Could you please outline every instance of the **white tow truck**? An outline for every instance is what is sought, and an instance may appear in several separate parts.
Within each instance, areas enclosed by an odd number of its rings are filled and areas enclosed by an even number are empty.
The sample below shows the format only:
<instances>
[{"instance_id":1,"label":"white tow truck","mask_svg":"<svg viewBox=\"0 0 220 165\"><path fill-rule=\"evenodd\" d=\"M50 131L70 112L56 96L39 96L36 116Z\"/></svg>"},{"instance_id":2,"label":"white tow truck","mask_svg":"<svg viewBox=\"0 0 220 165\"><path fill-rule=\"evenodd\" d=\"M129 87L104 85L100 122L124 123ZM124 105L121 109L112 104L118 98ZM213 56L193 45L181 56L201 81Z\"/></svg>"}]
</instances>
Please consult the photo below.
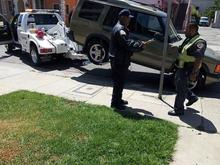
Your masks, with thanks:
<instances>
[{"instance_id":1,"label":"white tow truck","mask_svg":"<svg viewBox=\"0 0 220 165\"><path fill-rule=\"evenodd\" d=\"M23 52L30 54L33 65L38 66L43 62L51 60L63 56L67 58L75 59L79 58L84 55L79 54L81 48L67 36L68 30L59 14L53 10L35 10L31 10L23 12L15 16L10 24L1 14L0 16L0 44L7 44L8 52L12 51L15 47L20 47Z\"/></svg>"}]
</instances>

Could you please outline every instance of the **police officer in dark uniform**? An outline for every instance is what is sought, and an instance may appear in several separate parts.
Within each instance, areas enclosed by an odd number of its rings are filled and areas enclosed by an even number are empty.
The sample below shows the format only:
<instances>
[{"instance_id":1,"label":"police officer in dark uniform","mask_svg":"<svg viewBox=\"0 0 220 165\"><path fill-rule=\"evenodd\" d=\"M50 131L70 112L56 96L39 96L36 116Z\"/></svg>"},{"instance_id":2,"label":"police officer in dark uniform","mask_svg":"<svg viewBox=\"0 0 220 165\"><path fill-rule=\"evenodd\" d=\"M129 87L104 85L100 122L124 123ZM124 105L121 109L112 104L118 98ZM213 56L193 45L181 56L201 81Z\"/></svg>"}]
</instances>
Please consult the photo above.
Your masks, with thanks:
<instances>
[{"instance_id":1,"label":"police officer in dark uniform","mask_svg":"<svg viewBox=\"0 0 220 165\"><path fill-rule=\"evenodd\" d=\"M175 116L179 116L184 115L184 102L186 98L188 101L185 106L190 106L198 100L198 98L189 88L189 84L190 82L194 82L196 81L199 74L202 63L207 45L205 40L201 38L198 32L199 28L197 24L192 23L187 26L185 33L186 38L182 44L179 48L179 53L177 66L178 68L176 74L175 79L177 94L175 99L174 110L168 112L169 115Z\"/></svg>"},{"instance_id":2,"label":"police officer in dark uniform","mask_svg":"<svg viewBox=\"0 0 220 165\"><path fill-rule=\"evenodd\" d=\"M123 9L119 14L119 19L118 23L114 26L112 33L109 53L111 64L113 83L113 92L112 96L111 107L115 108L116 109L123 109L125 108L124 104L125 105L129 103L125 100L122 100L122 94L126 77L128 72L128 68L130 64L130 56L131 58L133 52L137 52L143 50L143 48L147 43L148 42L140 41L136 41L129 38L129 31L128 27L130 22L130 19L133 17L128 9Z\"/></svg>"}]
</instances>

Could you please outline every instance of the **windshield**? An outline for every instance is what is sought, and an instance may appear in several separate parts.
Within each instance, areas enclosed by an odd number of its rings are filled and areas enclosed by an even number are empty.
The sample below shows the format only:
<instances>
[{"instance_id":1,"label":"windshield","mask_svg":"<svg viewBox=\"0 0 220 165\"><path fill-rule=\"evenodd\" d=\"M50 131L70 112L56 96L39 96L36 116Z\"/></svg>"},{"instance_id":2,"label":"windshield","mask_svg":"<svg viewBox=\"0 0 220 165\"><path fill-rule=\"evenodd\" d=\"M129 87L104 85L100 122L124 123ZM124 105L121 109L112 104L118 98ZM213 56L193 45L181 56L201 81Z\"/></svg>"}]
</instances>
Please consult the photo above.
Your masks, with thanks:
<instances>
[{"instance_id":1,"label":"windshield","mask_svg":"<svg viewBox=\"0 0 220 165\"><path fill-rule=\"evenodd\" d=\"M27 17L29 18L33 18L34 19L34 23L37 25L56 25L58 23L58 19L55 14L31 14Z\"/></svg>"},{"instance_id":2,"label":"windshield","mask_svg":"<svg viewBox=\"0 0 220 165\"><path fill-rule=\"evenodd\" d=\"M171 43L174 42L181 40L180 39L178 36L178 35L174 26L172 22L173 21L170 21L169 32L169 39ZM162 18L164 26L165 27L166 26L166 22L167 18L165 17L163 18Z\"/></svg>"},{"instance_id":3,"label":"windshield","mask_svg":"<svg viewBox=\"0 0 220 165\"><path fill-rule=\"evenodd\" d=\"M201 20L208 20L208 18L206 17L201 17Z\"/></svg>"}]
</instances>

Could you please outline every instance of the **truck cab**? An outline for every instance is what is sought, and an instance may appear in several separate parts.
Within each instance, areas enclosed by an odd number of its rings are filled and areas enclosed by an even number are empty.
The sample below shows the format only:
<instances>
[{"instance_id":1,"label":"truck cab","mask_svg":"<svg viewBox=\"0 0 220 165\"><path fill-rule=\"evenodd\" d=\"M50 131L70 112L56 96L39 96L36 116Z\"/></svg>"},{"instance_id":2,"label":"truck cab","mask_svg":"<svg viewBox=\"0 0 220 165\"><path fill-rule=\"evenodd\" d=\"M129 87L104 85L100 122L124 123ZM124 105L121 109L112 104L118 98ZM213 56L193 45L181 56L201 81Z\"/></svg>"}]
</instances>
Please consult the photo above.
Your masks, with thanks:
<instances>
[{"instance_id":1,"label":"truck cab","mask_svg":"<svg viewBox=\"0 0 220 165\"><path fill-rule=\"evenodd\" d=\"M15 16L10 24L1 14L0 17L0 44L8 44L8 52L12 51L15 47L19 47L24 52L30 55L33 65L38 66L43 62L56 58L63 55L67 53L69 48L65 41L61 39L55 37L52 35L60 35L58 34L50 34L46 33L58 25L61 29L65 29L65 24L64 24L60 15L53 10L49 11L50 10L30 10L21 13Z\"/></svg>"}]
</instances>

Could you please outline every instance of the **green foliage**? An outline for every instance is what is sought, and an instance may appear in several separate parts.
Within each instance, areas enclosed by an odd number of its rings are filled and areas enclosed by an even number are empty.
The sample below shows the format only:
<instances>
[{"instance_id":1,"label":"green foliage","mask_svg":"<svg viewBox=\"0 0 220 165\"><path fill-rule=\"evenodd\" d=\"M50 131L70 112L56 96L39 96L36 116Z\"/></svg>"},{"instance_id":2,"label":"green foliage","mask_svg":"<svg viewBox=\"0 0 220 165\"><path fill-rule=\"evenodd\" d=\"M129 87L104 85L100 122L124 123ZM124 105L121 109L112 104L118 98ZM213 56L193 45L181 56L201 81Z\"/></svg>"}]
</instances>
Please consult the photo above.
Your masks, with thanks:
<instances>
[{"instance_id":1,"label":"green foliage","mask_svg":"<svg viewBox=\"0 0 220 165\"><path fill-rule=\"evenodd\" d=\"M215 16L215 11L220 10L220 0L215 0L214 2L214 6L210 7L207 9L206 10L204 13L204 15L209 17L210 18L214 18Z\"/></svg>"},{"instance_id":2,"label":"green foliage","mask_svg":"<svg viewBox=\"0 0 220 165\"><path fill-rule=\"evenodd\" d=\"M177 125L165 121L153 119L140 119L128 117L124 117L107 107L87 104L80 102L75 102L56 97L25 91L20 91L0 97L0 164L11 164L15 165L26 164L45 164L49 165L56 164L92 165L103 164L119 164L162 165L168 165L171 160L177 138Z\"/></svg>"},{"instance_id":3,"label":"green foliage","mask_svg":"<svg viewBox=\"0 0 220 165\"><path fill-rule=\"evenodd\" d=\"M200 17L200 14L198 10L196 10L196 7L192 5L191 8L191 15L195 17Z\"/></svg>"}]
</instances>

